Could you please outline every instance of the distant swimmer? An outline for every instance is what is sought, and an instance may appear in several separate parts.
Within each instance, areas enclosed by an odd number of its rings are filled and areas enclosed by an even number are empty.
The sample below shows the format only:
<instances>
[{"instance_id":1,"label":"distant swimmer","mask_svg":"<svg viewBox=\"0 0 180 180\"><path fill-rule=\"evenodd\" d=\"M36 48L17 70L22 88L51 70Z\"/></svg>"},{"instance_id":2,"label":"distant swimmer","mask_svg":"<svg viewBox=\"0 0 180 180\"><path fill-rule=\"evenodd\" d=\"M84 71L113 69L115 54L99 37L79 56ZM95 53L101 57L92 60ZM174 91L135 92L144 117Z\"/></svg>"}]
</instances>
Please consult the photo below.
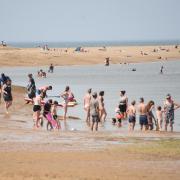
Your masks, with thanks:
<instances>
[{"instance_id":1,"label":"distant swimmer","mask_svg":"<svg viewBox=\"0 0 180 180\"><path fill-rule=\"evenodd\" d=\"M53 64L50 64L48 72L51 73L55 72L54 71L54 67Z\"/></svg>"},{"instance_id":2,"label":"distant swimmer","mask_svg":"<svg viewBox=\"0 0 180 180\"><path fill-rule=\"evenodd\" d=\"M105 66L109 66L110 64L110 58L108 57L106 58L105 59Z\"/></svg>"},{"instance_id":3,"label":"distant swimmer","mask_svg":"<svg viewBox=\"0 0 180 180\"><path fill-rule=\"evenodd\" d=\"M12 94L11 89L12 91L11 85L11 81L9 78L5 83L2 88L3 97L5 102L6 113L8 114L8 110L9 108L12 104L13 98L12 99Z\"/></svg>"},{"instance_id":4,"label":"distant swimmer","mask_svg":"<svg viewBox=\"0 0 180 180\"><path fill-rule=\"evenodd\" d=\"M163 74L163 71L164 67L162 65L160 69L160 74Z\"/></svg>"},{"instance_id":5,"label":"distant swimmer","mask_svg":"<svg viewBox=\"0 0 180 180\"><path fill-rule=\"evenodd\" d=\"M132 71L136 71L136 68L133 68Z\"/></svg>"}]
</instances>

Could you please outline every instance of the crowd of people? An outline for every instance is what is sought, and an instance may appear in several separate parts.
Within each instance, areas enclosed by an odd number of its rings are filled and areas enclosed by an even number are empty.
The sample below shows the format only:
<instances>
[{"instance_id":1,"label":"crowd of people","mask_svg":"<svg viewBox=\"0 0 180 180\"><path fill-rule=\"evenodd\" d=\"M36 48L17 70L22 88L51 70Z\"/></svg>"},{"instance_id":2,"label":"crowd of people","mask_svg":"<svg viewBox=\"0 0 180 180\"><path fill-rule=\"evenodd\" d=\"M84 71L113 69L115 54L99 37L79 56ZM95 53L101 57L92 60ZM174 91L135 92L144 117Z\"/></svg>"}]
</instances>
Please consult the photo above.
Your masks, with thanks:
<instances>
[{"instance_id":1,"label":"crowd of people","mask_svg":"<svg viewBox=\"0 0 180 180\"><path fill-rule=\"evenodd\" d=\"M138 105L136 105L136 101L133 100L130 104L128 101L128 98L125 91L123 89L120 93L120 97L117 108L115 110L115 117L112 118L112 124L121 127L122 125L122 121L127 119L129 123L129 131L133 131L135 127L136 123L137 111L139 115L139 119L140 129L145 131L154 129L160 131L164 130L167 131L169 126L171 131L173 131L174 117L174 113L176 109L180 108L180 104L176 103L168 93L164 102L163 107L159 106L155 107L155 103L151 99L146 105L142 96L140 99ZM33 103L33 113L34 127L37 128L41 127L43 124L43 117L47 120L47 130L59 129L61 128L61 124L58 117L57 110L58 107L62 107L64 109L63 120L66 121L68 108L68 103L74 101L75 98L69 86L66 86L64 92L60 93L59 97L63 98L63 102L64 103L60 104L56 101L49 99L47 101L43 100L48 97L46 92L53 89L50 85L37 88L32 74L28 74L29 82L27 86L27 90L28 98L27 103ZM86 114L85 119L87 123L90 127L92 131L96 130L97 132L99 123L103 123L106 121L107 113L105 106L104 99L105 91L96 92L92 92L92 89L90 87L84 97L83 106ZM11 91L12 91L11 84L11 79L2 72L0 80L0 100L2 93L5 104L6 113L8 113L9 108L12 104L13 99ZM152 114L154 109L156 109L156 115Z\"/></svg>"}]
</instances>

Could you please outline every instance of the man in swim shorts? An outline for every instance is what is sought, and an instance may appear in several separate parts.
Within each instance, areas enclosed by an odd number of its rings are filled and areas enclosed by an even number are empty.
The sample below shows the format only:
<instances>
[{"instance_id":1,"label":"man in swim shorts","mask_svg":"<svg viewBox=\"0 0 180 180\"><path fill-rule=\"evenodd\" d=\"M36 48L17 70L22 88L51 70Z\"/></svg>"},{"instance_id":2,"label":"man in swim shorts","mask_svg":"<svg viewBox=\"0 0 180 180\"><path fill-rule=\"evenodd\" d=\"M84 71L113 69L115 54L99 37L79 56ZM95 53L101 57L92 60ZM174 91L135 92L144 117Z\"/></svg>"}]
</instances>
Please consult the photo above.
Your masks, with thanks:
<instances>
[{"instance_id":1,"label":"man in swim shorts","mask_svg":"<svg viewBox=\"0 0 180 180\"><path fill-rule=\"evenodd\" d=\"M146 105L144 103L144 98L140 98L140 102L138 106L139 116L139 121L141 128L142 131L144 126L144 130L147 130L148 126L148 122L147 115Z\"/></svg>"},{"instance_id":2,"label":"man in swim shorts","mask_svg":"<svg viewBox=\"0 0 180 180\"><path fill-rule=\"evenodd\" d=\"M91 130L93 131L95 125L95 129L97 132L98 128L98 124L100 120L99 115L99 102L97 98L97 94L95 91L92 95L92 98L90 104L90 111L92 119L92 121Z\"/></svg>"}]
</instances>

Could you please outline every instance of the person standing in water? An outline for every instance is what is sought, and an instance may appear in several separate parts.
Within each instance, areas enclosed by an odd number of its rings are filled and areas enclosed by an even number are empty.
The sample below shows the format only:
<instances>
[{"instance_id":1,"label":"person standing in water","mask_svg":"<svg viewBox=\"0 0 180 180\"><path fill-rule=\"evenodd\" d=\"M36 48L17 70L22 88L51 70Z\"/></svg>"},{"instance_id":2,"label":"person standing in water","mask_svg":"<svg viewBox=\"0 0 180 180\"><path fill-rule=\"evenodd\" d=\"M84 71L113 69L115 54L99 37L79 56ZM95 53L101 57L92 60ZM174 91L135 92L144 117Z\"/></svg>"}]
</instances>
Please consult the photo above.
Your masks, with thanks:
<instances>
[{"instance_id":1,"label":"person standing in water","mask_svg":"<svg viewBox=\"0 0 180 180\"><path fill-rule=\"evenodd\" d=\"M163 74L163 71L164 67L162 65L160 69L160 74Z\"/></svg>"},{"instance_id":2,"label":"person standing in water","mask_svg":"<svg viewBox=\"0 0 180 180\"><path fill-rule=\"evenodd\" d=\"M142 131L144 126L144 130L147 130L148 128L148 124L147 113L147 109L145 104L144 103L144 98L140 98L140 102L138 106L139 116L139 121L141 129Z\"/></svg>"},{"instance_id":3,"label":"person standing in water","mask_svg":"<svg viewBox=\"0 0 180 180\"><path fill-rule=\"evenodd\" d=\"M122 90L121 92L120 90L120 98L119 107L120 111L123 115L123 118L126 118L127 116L126 112L128 105L128 99L126 95L125 96L126 92L127 91Z\"/></svg>"},{"instance_id":4,"label":"person standing in water","mask_svg":"<svg viewBox=\"0 0 180 180\"><path fill-rule=\"evenodd\" d=\"M136 110L135 106L136 102L134 101L132 101L130 106L128 107L127 111L129 122L129 131L134 131L134 129L136 121Z\"/></svg>"},{"instance_id":5,"label":"person standing in water","mask_svg":"<svg viewBox=\"0 0 180 180\"><path fill-rule=\"evenodd\" d=\"M42 95L43 100L46 96L47 98L47 92L48 90L52 90L52 86L45 86L41 87L37 90L41 92L42 92L43 96Z\"/></svg>"},{"instance_id":6,"label":"person standing in water","mask_svg":"<svg viewBox=\"0 0 180 180\"><path fill-rule=\"evenodd\" d=\"M164 108L165 120L164 118L165 122L165 131L167 131L168 124L169 126L170 124L171 132L173 132L174 116L174 111L179 108L180 108L180 104L175 103L172 99L170 94L167 94L166 99L164 103L164 107L163 110Z\"/></svg>"},{"instance_id":7,"label":"person standing in water","mask_svg":"<svg viewBox=\"0 0 180 180\"><path fill-rule=\"evenodd\" d=\"M11 89L12 91L11 85L11 81L9 78L3 86L2 89L3 96L5 103L6 113L8 114L9 107L12 105L12 99L13 101L12 94Z\"/></svg>"},{"instance_id":8,"label":"person standing in water","mask_svg":"<svg viewBox=\"0 0 180 180\"><path fill-rule=\"evenodd\" d=\"M72 100L70 99L74 98L74 96L72 92L70 91L70 87L68 86L66 86L65 91L59 96L62 97L64 100L63 104L64 110L64 112L63 119L66 120L66 118L68 107L68 103Z\"/></svg>"},{"instance_id":9,"label":"person standing in water","mask_svg":"<svg viewBox=\"0 0 180 180\"><path fill-rule=\"evenodd\" d=\"M88 90L85 96L84 97L84 109L86 112L86 121L90 126L90 109L91 95L92 89L91 88L89 89Z\"/></svg>"},{"instance_id":10,"label":"person standing in water","mask_svg":"<svg viewBox=\"0 0 180 180\"><path fill-rule=\"evenodd\" d=\"M102 123L105 122L105 121L107 114L104 103L104 91L100 91L99 94L99 98L98 96L99 102L99 108L100 112L99 110L100 120Z\"/></svg>"},{"instance_id":11,"label":"person standing in water","mask_svg":"<svg viewBox=\"0 0 180 180\"><path fill-rule=\"evenodd\" d=\"M51 73L55 72L54 71L54 67L53 64L50 64L48 72Z\"/></svg>"},{"instance_id":12,"label":"person standing in water","mask_svg":"<svg viewBox=\"0 0 180 180\"><path fill-rule=\"evenodd\" d=\"M32 99L35 97L36 97L36 88L34 79L32 75L33 74L28 74L29 82L27 86L28 96L31 100Z\"/></svg>"},{"instance_id":13,"label":"person standing in water","mask_svg":"<svg viewBox=\"0 0 180 180\"><path fill-rule=\"evenodd\" d=\"M95 126L95 130L98 131L98 124L100 120L99 113L99 102L97 98L97 94L95 91L92 95L92 97L90 105L90 111L92 119L91 129L92 131L94 130L94 126Z\"/></svg>"}]
</instances>

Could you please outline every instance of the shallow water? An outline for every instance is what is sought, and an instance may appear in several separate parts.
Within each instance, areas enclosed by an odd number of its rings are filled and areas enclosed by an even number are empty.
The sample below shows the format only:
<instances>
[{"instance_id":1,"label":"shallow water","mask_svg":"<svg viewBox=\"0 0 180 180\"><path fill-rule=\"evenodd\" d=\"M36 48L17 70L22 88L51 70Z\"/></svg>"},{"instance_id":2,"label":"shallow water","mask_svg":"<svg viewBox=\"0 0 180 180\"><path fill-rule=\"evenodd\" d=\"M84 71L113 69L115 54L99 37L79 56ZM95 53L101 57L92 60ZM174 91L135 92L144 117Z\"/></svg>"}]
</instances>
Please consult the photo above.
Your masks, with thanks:
<instances>
[{"instance_id":1,"label":"shallow water","mask_svg":"<svg viewBox=\"0 0 180 180\"><path fill-rule=\"evenodd\" d=\"M64 90L65 86L69 85L74 93L79 104L78 106L69 109L68 113L69 115L81 118L81 120L68 120L67 125L62 128L71 130L73 128L77 130L87 130L88 128L84 120L83 101L83 97L87 89L91 87L95 91L105 90L105 104L108 115L107 120L103 127L100 127L101 130L115 131L119 128L111 125L111 118L115 115L114 110L118 103L119 99L119 90L126 90L130 102L135 99L138 103L139 97L144 97L146 102L150 100L154 100L156 105L162 105L165 97L167 93L171 94L174 100L180 103L180 61L169 61L167 62L144 63L125 65L113 65L106 67L102 65L90 66L75 66L55 67L55 72L52 74L48 74L46 79L37 78L36 75L37 71L41 68L47 71L48 67L27 67L5 68L0 68L0 72L3 72L11 77L13 84L17 85L26 86L28 81L27 74L32 72L34 75L37 87L44 85L53 85L53 90L47 93L50 96L57 95ZM175 131L180 131L180 109L175 112ZM127 130L127 121L124 120L122 129L123 131ZM163 75L159 74L160 68L162 64L165 67ZM133 67L136 68L136 72L131 71ZM62 115L62 110L59 110L59 114ZM60 102L62 102L62 99L56 99ZM136 129L140 128L137 125Z\"/></svg>"}]
</instances>

